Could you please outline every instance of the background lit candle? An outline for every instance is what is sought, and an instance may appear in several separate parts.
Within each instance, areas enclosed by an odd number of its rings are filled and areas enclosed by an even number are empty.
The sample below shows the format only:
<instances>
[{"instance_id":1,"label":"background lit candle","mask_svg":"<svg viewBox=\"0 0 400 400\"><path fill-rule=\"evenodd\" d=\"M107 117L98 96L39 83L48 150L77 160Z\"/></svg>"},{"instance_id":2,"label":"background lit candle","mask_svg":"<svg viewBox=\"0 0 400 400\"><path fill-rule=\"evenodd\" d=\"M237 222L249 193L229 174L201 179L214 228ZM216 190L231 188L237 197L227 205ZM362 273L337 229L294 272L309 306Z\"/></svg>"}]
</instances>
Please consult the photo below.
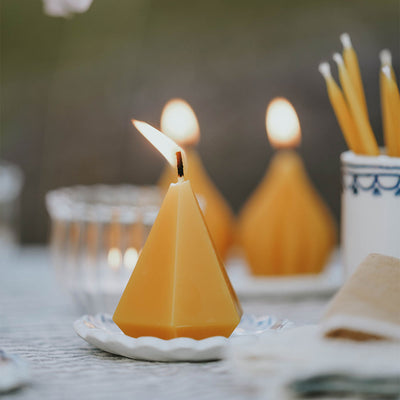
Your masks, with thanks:
<instances>
[{"instance_id":1,"label":"background lit candle","mask_svg":"<svg viewBox=\"0 0 400 400\"><path fill-rule=\"evenodd\" d=\"M257 275L281 275L303 273L316 273L321 271L335 243L336 231L332 216L310 182L301 159L293 149L300 143L301 136L299 120L293 107L286 99L278 98L271 102L267 110L266 119L266 126L270 142L277 149L281 149L274 157L265 178L245 205L240 215L239 226L240 241L252 272Z\"/></svg>"},{"instance_id":2,"label":"background lit candle","mask_svg":"<svg viewBox=\"0 0 400 400\"><path fill-rule=\"evenodd\" d=\"M233 239L234 221L233 215L230 208L209 177L197 153L194 148L200 138L200 133L198 121L194 112L188 103L181 99L172 99L165 106L162 112L161 121L161 131L174 140L185 149L187 166L185 174L191 182L194 192L204 200L203 213L212 238L218 252L222 258L225 258ZM175 181L176 174L174 168L167 166L162 175L159 182L160 186L166 191L170 183Z\"/></svg>"}]
</instances>

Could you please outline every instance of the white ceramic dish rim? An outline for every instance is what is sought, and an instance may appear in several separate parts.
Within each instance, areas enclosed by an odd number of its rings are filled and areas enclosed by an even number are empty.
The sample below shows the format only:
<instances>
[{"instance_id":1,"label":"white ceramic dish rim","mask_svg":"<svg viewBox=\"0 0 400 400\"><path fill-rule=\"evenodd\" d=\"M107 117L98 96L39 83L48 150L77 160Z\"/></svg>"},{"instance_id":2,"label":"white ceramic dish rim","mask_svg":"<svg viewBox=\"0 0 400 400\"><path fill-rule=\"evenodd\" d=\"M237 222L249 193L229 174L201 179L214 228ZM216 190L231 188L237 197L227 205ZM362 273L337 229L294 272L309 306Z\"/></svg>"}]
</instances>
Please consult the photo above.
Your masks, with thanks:
<instances>
[{"instance_id":1,"label":"white ceramic dish rim","mask_svg":"<svg viewBox=\"0 0 400 400\"><path fill-rule=\"evenodd\" d=\"M110 315L101 313L94 316L85 315L74 322L73 326L76 333L84 340L98 348L107 352L134 359L165 362L188 361L192 362L217 360L223 358L223 351L230 341L235 340L247 341L252 340L268 331L274 330L278 331L293 326L289 320L282 320L271 316L257 317L251 315L243 314L241 322L229 338L218 336L211 337L200 340L184 337L167 340L147 336L136 338L129 337L122 333L112 321ZM255 330L249 331L240 327L247 317ZM111 330L104 327L109 322ZM99 319L103 320L97 325Z\"/></svg>"},{"instance_id":2,"label":"white ceramic dish rim","mask_svg":"<svg viewBox=\"0 0 400 400\"><path fill-rule=\"evenodd\" d=\"M267 297L281 297L290 298L307 297L329 295L334 293L340 288L343 283L345 278L344 269L341 260L341 255L339 249L336 249L322 272L318 274L308 274L284 276L273 276L269 277L255 276L251 274L246 266L241 262L228 268L228 273L236 293L240 299Z\"/></svg>"}]
</instances>

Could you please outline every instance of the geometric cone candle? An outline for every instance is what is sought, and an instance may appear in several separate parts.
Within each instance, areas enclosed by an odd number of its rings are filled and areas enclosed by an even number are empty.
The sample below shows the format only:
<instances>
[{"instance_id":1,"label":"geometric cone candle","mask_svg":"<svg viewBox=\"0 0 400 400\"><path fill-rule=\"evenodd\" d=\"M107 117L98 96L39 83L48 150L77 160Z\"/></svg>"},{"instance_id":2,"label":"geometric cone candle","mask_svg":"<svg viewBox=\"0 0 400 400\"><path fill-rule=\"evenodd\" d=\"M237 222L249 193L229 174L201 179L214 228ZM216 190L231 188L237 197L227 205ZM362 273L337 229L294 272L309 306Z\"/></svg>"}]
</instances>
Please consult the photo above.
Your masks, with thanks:
<instances>
[{"instance_id":1,"label":"geometric cone candle","mask_svg":"<svg viewBox=\"0 0 400 400\"><path fill-rule=\"evenodd\" d=\"M321 271L335 243L335 230L331 215L311 184L307 175L300 157L293 151L286 150L278 153L271 162L271 166L260 187L241 214L240 225L241 242L253 273L257 275L281 275L307 273L317 273Z\"/></svg>"},{"instance_id":2,"label":"geometric cone candle","mask_svg":"<svg viewBox=\"0 0 400 400\"><path fill-rule=\"evenodd\" d=\"M113 316L114 321L126 335L134 337L151 336L167 339L179 337L187 337L198 339L214 336L229 336L240 321L242 311L225 269L216 252L203 218L199 205L191 187L190 181L184 181L182 158L178 156L183 151L170 139L145 123L135 122L135 126L154 144L153 137L161 137L173 144L168 155L177 154L178 161L179 181L175 184L171 184L133 272Z\"/></svg>"},{"instance_id":3,"label":"geometric cone candle","mask_svg":"<svg viewBox=\"0 0 400 400\"><path fill-rule=\"evenodd\" d=\"M226 258L227 252L233 241L234 223L234 219L232 211L209 177L194 147L198 141L200 136L198 121L194 112L188 103L181 99L172 99L164 107L161 118L161 131L175 141L185 149L186 153L186 166L185 175L191 182L194 192L199 195L200 203L203 201L202 207L205 220L217 250L222 259ZM168 165L161 176L159 181L159 185L162 189L167 190L171 182L176 181L176 175L175 168Z\"/></svg>"},{"instance_id":4,"label":"geometric cone candle","mask_svg":"<svg viewBox=\"0 0 400 400\"><path fill-rule=\"evenodd\" d=\"M322 270L335 244L336 238L336 229L333 217L309 180L302 161L298 154L293 149L287 149L278 152L273 159L270 167L264 179L253 195L245 205L240 215L239 224L240 241L253 274L258 275L283 275L317 273ZM300 141L300 128L297 116L291 104L283 99L278 99L270 105L267 111L267 128L271 143L277 147L292 147Z\"/></svg>"}]
</instances>

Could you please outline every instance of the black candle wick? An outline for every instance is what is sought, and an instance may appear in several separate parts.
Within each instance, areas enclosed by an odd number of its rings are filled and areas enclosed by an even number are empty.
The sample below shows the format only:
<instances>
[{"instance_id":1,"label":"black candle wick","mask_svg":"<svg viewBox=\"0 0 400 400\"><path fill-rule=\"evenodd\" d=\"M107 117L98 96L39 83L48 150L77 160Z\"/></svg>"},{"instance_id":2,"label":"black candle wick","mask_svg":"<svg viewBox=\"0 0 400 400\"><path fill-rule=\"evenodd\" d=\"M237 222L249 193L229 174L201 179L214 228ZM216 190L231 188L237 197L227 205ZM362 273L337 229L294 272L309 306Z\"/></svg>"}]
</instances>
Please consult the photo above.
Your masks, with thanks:
<instances>
[{"instance_id":1,"label":"black candle wick","mask_svg":"<svg viewBox=\"0 0 400 400\"><path fill-rule=\"evenodd\" d=\"M176 152L177 164L177 170L179 178L184 176L184 172L182 156L182 152L181 151L177 151L179 152Z\"/></svg>"}]
</instances>

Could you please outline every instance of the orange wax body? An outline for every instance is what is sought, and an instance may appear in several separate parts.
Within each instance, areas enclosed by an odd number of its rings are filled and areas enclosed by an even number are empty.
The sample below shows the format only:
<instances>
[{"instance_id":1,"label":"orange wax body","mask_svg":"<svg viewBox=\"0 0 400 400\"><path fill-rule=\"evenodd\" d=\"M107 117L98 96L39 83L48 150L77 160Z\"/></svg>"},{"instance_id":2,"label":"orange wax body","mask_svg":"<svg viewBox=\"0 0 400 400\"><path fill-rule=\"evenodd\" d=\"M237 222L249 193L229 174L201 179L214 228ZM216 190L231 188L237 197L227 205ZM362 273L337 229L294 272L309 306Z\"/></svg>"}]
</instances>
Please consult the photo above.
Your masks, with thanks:
<instances>
[{"instance_id":1,"label":"orange wax body","mask_svg":"<svg viewBox=\"0 0 400 400\"><path fill-rule=\"evenodd\" d=\"M188 337L199 339L214 336L229 336L240 321L242 310L225 270L216 252L209 234L196 198L188 180L170 186L157 217L133 272L113 316L114 321L126 335L134 337L153 336L165 339L180 337Z\"/></svg>"},{"instance_id":2,"label":"orange wax body","mask_svg":"<svg viewBox=\"0 0 400 400\"><path fill-rule=\"evenodd\" d=\"M272 162L270 168L263 181L250 199L245 205L241 213L239 223L239 239L243 247L252 272L256 275L284 275L321 272L336 242L336 225L328 209L310 182L301 159L294 151L285 150L277 153Z\"/></svg>"},{"instance_id":3,"label":"orange wax body","mask_svg":"<svg viewBox=\"0 0 400 400\"><path fill-rule=\"evenodd\" d=\"M227 252L233 241L234 223L233 213L224 199L212 182L208 176L197 153L193 150L186 150L187 159L186 164L185 175L191 182L194 192L202 197L206 203L203 209L204 217L218 253L225 260ZM176 181L176 171L172 167L167 166L159 181L159 186L166 191L170 183Z\"/></svg>"}]
</instances>

